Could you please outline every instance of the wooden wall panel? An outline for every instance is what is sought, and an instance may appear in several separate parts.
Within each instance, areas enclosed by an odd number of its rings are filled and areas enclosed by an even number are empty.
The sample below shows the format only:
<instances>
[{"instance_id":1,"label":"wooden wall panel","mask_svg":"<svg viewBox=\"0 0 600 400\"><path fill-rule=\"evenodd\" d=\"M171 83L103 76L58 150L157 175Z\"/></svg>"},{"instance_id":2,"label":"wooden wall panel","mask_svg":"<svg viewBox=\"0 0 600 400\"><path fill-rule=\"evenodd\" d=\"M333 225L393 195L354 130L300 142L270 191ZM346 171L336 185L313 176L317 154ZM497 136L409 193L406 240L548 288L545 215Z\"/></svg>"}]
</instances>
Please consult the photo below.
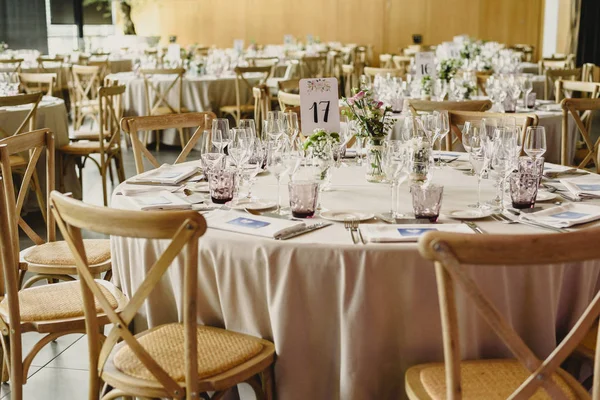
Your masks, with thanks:
<instances>
[{"instance_id":1,"label":"wooden wall panel","mask_svg":"<svg viewBox=\"0 0 600 400\"><path fill-rule=\"evenodd\" d=\"M260 43L282 43L285 33L304 38L308 33L325 41L339 41L347 43L372 44L376 53L385 52L397 53L399 48L409 45L412 41L412 34L421 33L425 44L435 44L452 39L454 35L465 34L484 39L493 40L509 44L524 43L532 44L539 48L542 34L544 0L306 0L296 1L282 0L159 0L140 3L134 10L133 16L139 35L161 35L164 43L169 35L177 35L179 43L183 45L198 43L207 45L232 46L233 39L244 38L248 44L252 39Z\"/></svg>"}]
</instances>

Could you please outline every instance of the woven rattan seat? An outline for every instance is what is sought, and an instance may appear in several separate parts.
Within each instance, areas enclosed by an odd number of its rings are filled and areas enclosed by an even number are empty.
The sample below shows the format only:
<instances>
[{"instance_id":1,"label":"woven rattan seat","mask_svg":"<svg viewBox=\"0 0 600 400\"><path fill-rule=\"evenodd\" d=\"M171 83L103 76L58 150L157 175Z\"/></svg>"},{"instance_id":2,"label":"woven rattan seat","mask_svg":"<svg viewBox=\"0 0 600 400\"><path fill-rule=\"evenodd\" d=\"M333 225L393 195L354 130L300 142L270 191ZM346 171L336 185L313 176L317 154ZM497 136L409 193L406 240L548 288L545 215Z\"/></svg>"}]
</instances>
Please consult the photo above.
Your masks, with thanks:
<instances>
[{"instance_id":1,"label":"woven rattan seat","mask_svg":"<svg viewBox=\"0 0 600 400\"><path fill-rule=\"evenodd\" d=\"M61 241L55 242L48 242L39 246L35 246L25 252L22 258L29 263L35 264L56 265L66 265L71 266L76 264L66 242ZM110 247L110 241L106 239L90 239L84 240L84 244L87 258L90 265L96 265L107 261L111 258Z\"/></svg>"},{"instance_id":2,"label":"woven rattan seat","mask_svg":"<svg viewBox=\"0 0 600 400\"><path fill-rule=\"evenodd\" d=\"M21 319L22 322L40 321L45 321L79 317L83 317L84 313L81 291L81 283L77 281L65 282L50 285L46 285L25 289L19 292L19 303ZM108 290L111 284L104 281L96 280L100 285L100 289L107 298L110 304L113 309L117 307L118 301L115 297L113 290ZM7 318L8 310L7 298L0 302L0 313L3 318ZM102 309L96 302L96 309L99 313Z\"/></svg>"},{"instance_id":3,"label":"woven rattan seat","mask_svg":"<svg viewBox=\"0 0 600 400\"><path fill-rule=\"evenodd\" d=\"M461 380L463 391L462 400L477 400L481 399L492 400L503 400L508 398L522 383L530 374L523 365L516 360L501 360L466 361L461 363ZM446 399L446 384L444 363L418 365L408 370L406 378L407 391L415 390L415 385L420 385L432 399L437 400ZM578 398L567 383L555 373L553 379L564 392L570 400ZM552 399L543 389L539 389L531 399L538 400Z\"/></svg>"},{"instance_id":4,"label":"woven rattan seat","mask_svg":"<svg viewBox=\"0 0 600 400\"><path fill-rule=\"evenodd\" d=\"M197 331L198 355L198 378L206 378L229 370L243 363L259 353L264 347L260 339L217 328L199 325ZM184 335L183 324L176 323L164 325L148 333L141 335L139 342L157 363L177 382L185 382L184 341ZM129 347L125 345L116 352L114 358L114 366L124 373L140 379L155 380L154 376L144 366Z\"/></svg>"},{"instance_id":5,"label":"woven rattan seat","mask_svg":"<svg viewBox=\"0 0 600 400\"><path fill-rule=\"evenodd\" d=\"M72 140L98 140L99 136L99 132L97 131L91 131L79 130L81 131L76 131L71 133L68 137ZM104 135L105 139L110 139L110 133L106 132Z\"/></svg>"},{"instance_id":6,"label":"woven rattan seat","mask_svg":"<svg viewBox=\"0 0 600 400\"><path fill-rule=\"evenodd\" d=\"M98 141L95 141L84 141L72 142L66 145L62 146L59 150L64 153L69 154L75 154L100 153L100 145ZM105 147L105 152L119 149L116 145L110 148Z\"/></svg>"}]
</instances>

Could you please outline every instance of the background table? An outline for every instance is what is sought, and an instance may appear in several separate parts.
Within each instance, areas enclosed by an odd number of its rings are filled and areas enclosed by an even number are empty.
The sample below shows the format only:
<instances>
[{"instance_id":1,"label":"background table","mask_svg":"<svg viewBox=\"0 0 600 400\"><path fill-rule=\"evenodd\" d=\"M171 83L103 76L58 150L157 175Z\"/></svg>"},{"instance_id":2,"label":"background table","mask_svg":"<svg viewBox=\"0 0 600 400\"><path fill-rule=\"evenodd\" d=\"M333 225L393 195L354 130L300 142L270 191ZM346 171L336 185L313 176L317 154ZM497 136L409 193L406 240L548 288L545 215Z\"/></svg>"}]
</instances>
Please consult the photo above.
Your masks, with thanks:
<instances>
[{"instance_id":1,"label":"background table","mask_svg":"<svg viewBox=\"0 0 600 400\"><path fill-rule=\"evenodd\" d=\"M416 244L382 244L354 245L340 222L332 226L283 242L210 229L200 240L198 308L200 322L254 335L274 341L277 352L275 367L276 392L279 399L381 399L404 398L404 374L407 368L418 363L443 360L441 330L433 265L418 254ZM570 328L593 296L600 281L600 262L591 262L580 265L471 269L473 276L540 358L548 355L560 335ZM322 194L322 206L333 210L354 209L378 213L389 210L389 186L365 182L363 167L347 166L333 171L333 191ZM139 286L149 267L166 247L165 241L111 238L115 282L129 295ZM183 277L182 259L178 258L135 320L136 330L178 320ZM465 358L508 356L508 352L463 297L459 295L458 304ZM444 168L435 172L434 181L445 185L442 213L476 202L476 179L450 168ZM490 220L478 224L489 233L530 233L541 231L526 226L501 224ZM276 199L275 177L260 176L254 193L263 198ZM401 211L412 210L406 183L400 190ZM113 194L112 207L130 208L130 200ZM484 201L494 197L491 181L484 180L482 193Z\"/></svg>"}]
</instances>

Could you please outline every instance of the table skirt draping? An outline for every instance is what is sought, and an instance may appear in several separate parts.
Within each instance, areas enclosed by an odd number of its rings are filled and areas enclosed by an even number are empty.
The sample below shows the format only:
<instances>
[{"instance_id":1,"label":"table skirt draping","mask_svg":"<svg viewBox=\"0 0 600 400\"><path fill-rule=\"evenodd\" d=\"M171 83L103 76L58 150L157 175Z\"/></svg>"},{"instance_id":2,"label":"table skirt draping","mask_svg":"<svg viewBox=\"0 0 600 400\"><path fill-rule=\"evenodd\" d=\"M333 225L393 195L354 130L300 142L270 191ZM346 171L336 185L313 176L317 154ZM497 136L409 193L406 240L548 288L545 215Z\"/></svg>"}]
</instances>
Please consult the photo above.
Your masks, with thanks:
<instances>
[{"instance_id":1,"label":"table skirt draping","mask_svg":"<svg viewBox=\"0 0 600 400\"><path fill-rule=\"evenodd\" d=\"M281 399L375 399L404 398L404 372L413 364L443 360L440 319L433 265L419 255L416 244L353 245L342 223L284 242L210 229L200 238L199 261L198 320L202 323L259 336L274 342L276 347L275 377L277 397ZM580 264L520 267L469 268L475 280L539 357L545 357L574 323L597 290L600 282L600 262L588 262ZM365 183L363 167L343 167L333 172L333 191L322 193L322 207L332 209L353 209L383 213L390 208L388 185ZM140 285L150 266L167 246L167 242L112 237L114 280L130 296ZM182 309L180 302L183 278L182 257L178 257L135 318L135 331L181 319ZM458 298L463 356L468 359L509 356L509 352L460 293ZM434 181L445 185L442 214L476 201L475 179L449 168L435 171ZM489 220L480 222L481 228L491 233L530 233L541 231L526 226L503 224ZM254 193L263 198L275 199L274 177L266 175L260 178ZM400 210L406 212L411 209L408 190L404 185L400 191ZM484 201L492 198L495 191L490 181L484 180L482 193ZM130 202L122 196L113 195L112 207L130 208Z\"/></svg>"}]
</instances>

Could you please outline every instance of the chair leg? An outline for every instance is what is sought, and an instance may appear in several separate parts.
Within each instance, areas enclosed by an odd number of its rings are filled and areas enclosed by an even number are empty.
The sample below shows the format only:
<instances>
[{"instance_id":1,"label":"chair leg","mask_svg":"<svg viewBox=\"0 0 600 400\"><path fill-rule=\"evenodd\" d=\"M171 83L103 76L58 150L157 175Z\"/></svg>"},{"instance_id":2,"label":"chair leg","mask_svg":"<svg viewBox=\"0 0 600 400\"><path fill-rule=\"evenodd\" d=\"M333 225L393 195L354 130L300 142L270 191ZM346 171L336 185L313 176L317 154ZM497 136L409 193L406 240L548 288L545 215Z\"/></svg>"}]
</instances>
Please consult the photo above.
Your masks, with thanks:
<instances>
[{"instance_id":1,"label":"chair leg","mask_svg":"<svg viewBox=\"0 0 600 400\"><path fill-rule=\"evenodd\" d=\"M186 142L184 140L183 130L182 128L178 128L179 138L180 136L180 141L182 149L185 147Z\"/></svg>"},{"instance_id":2,"label":"chair leg","mask_svg":"<svg viewBox=\"0 0 600 400\"><path fill-rule=\"evenodd\" d=\"M272 364L266 369L262 373L263 388L265 396L265 400L274 400L274 365Z\"/></svg>"},{"instance_id":3,"label":"chair leg","mask_svg":"<svg viewBox=\"0 0 600 400\"><path fill-rule=\"evenodd\" d=\"M125 172L123 162L122 152L120 150L119 152L115 158L113 158L116 165L118 180L119 178L119 183L121 183L126 180L125 176Z\"/></svg>"}]
</instances>

